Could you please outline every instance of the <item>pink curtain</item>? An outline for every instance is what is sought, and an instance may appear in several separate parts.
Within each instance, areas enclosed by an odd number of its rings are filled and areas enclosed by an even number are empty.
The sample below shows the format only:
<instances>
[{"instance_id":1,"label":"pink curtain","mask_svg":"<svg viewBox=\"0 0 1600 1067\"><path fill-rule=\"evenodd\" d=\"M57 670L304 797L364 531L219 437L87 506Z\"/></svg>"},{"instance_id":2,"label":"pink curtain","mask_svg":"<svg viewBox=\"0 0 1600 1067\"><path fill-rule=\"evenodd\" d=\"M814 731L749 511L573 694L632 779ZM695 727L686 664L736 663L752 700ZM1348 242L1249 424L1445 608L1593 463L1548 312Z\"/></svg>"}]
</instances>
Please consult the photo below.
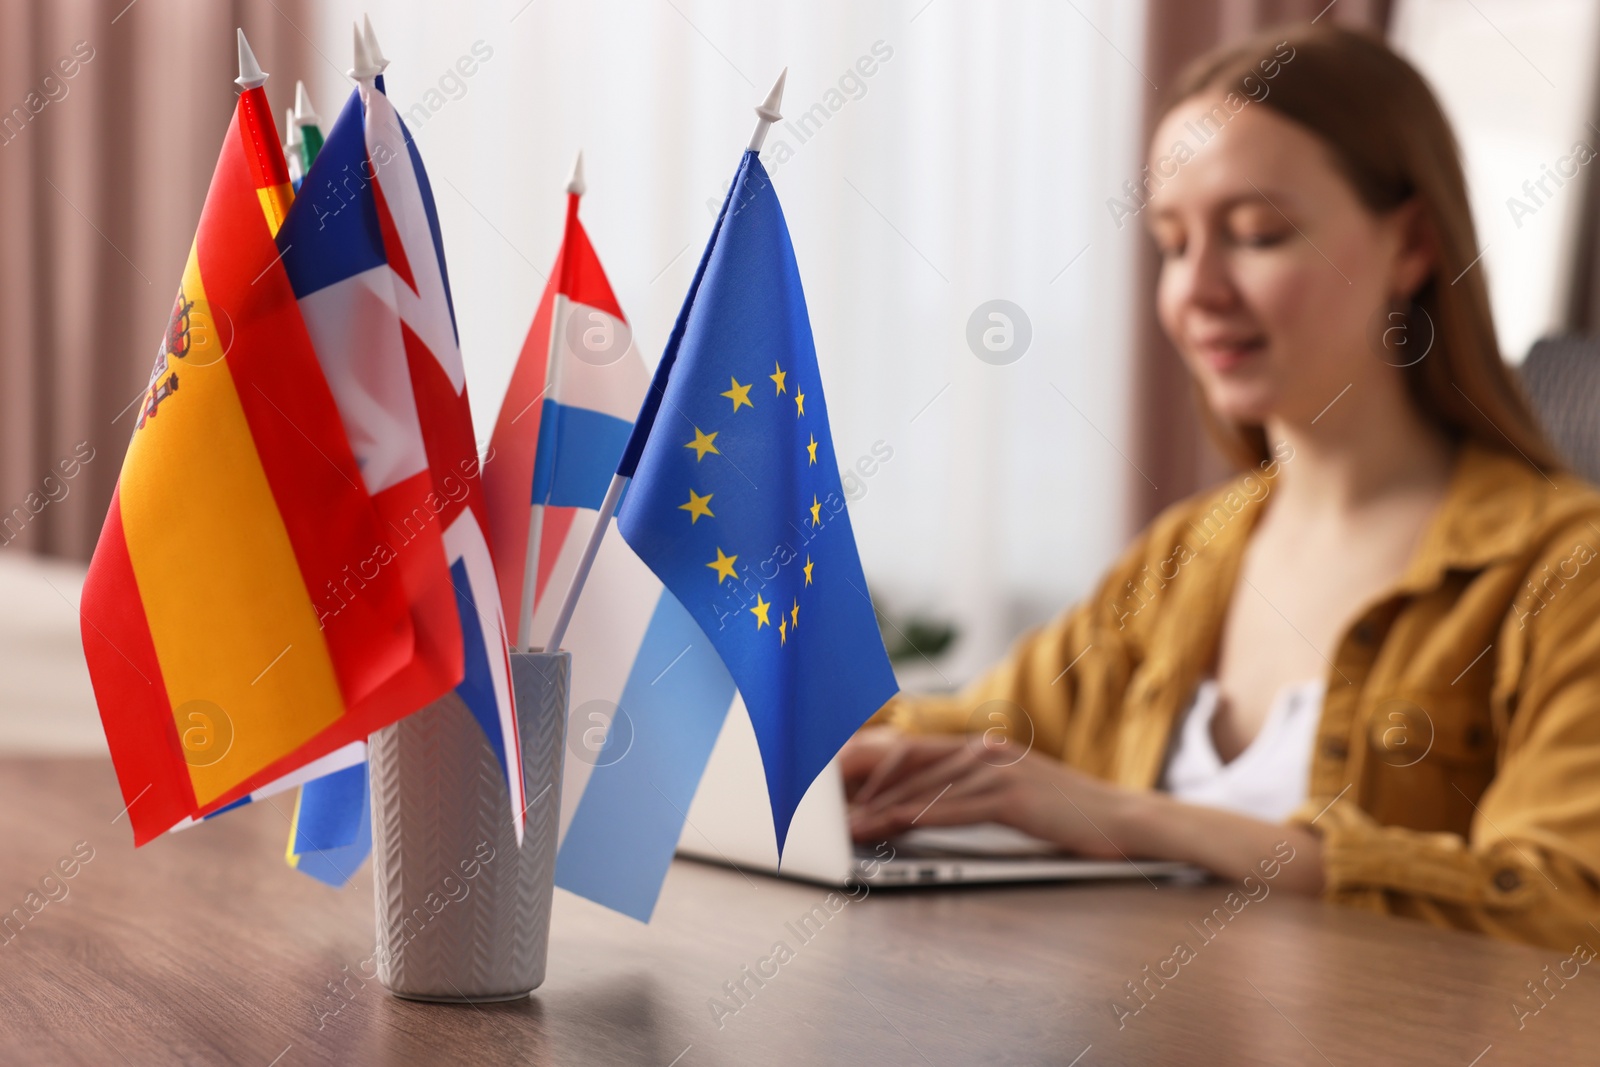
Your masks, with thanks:
<instances>
[{"instance_id":1,"label":"pink curtain","mask_svg":"<svg viewBox=\"0 0 1600 1067\"><path fill-rule=\"evenodd\" d=\"M274 75L267 87L279 115L292 100L295 76L322 59L300 31L310 25L304 0L8 0L0 5L0 551L32 551L85 560L92 550L118 474L140 395L161 338L236 94L235 26L243 26L263 67Z\"/></svg>"}]
</instances>

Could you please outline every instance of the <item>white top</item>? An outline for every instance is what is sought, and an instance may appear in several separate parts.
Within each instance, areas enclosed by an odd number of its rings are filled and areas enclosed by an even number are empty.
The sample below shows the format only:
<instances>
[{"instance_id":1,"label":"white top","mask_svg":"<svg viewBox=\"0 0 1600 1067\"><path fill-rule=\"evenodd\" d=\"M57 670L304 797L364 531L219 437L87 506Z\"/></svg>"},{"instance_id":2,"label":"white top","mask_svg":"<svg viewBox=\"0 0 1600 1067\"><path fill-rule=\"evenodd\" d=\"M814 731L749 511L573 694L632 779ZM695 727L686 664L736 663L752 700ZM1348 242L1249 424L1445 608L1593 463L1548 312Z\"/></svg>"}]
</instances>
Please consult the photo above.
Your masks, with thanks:
<instances>
[{"instance_id":1,"label":"white top","mask_svg":"<svg viewBox=\"0 0 1600 1067\"><path fill-rule=\"evenodd\" d=\"M1281 822L1306 799L1311 757L1326 685L1320 678L1288 686L1279 691L1257 736L1232 760L1224 764L1217 751L1210 728L1220 703L1220 690L1214 678L1200 683L1174 734L1159 787L1186 802L1220 808L1272 822Z\"/></svg>"}]
</instances>

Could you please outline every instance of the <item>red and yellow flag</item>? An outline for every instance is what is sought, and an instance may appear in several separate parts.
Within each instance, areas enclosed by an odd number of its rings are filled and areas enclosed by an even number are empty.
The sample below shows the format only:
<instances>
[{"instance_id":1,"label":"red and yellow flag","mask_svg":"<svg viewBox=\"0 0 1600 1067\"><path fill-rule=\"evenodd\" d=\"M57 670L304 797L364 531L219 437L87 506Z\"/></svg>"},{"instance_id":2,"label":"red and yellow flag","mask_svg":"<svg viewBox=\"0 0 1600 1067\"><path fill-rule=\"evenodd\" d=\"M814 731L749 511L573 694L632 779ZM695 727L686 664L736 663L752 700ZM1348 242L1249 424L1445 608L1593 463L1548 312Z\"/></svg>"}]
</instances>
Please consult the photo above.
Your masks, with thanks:
<instances>
[{"instance_id":1,"label":"red and yellow flag","mask_svg":"<svg viewBox=\"0 0 1600 1067\"><path fill-rule=\"evenodd\" d=\"M258 87L243 91L223 146L176 300L84 589L81 631L94 688L137 845L188 816L203 815L415 709L380 693L413 659L416 638L399 569L353 572L385 540L273 241L293 195L264 92ZM336 614L318 613L312 591L344 589L348 601Z\"/></svg>"}]
</instances>

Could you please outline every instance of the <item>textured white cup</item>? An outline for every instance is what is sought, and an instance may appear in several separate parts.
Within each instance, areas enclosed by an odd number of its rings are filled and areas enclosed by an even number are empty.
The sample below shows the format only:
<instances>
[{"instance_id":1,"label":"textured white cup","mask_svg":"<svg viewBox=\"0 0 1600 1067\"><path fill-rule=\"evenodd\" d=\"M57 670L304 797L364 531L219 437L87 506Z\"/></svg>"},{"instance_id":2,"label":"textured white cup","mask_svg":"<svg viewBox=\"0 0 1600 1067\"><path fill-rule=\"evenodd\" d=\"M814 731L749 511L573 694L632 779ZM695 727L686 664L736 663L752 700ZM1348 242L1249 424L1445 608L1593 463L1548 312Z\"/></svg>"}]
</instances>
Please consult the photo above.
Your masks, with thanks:
<instances>
[{"instance_id":1,"label":"textured white cup","mask_svg":"<svg viewBox=\"0 0 1600 1067\"><path fill-rule=\"evenodd\" d=\"M512 653L511 659L524 770L525 836L518 849L500 766L479 725L454 693L371 736L369 746L373 807L373 858L380 981L396 996L427 1001L472 1002L516 999L539 987L545 974L559 817L562 759L570 677L570 653Z\"/></svg>"}]
</instances>

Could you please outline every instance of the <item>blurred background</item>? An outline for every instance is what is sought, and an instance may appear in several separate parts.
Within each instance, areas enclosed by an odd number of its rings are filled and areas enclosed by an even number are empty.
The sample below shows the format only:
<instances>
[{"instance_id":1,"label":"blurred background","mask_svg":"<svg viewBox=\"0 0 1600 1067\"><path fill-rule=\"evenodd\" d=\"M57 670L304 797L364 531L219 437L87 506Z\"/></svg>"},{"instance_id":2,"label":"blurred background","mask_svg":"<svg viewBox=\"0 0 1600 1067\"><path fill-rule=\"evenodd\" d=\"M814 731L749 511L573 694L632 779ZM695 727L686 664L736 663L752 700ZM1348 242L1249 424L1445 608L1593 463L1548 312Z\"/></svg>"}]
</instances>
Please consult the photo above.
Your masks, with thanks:
<instances>
[{"instance_id":1,"label":"blurred background","mask_svg":"<svg viewBox=\"0 0 1600 1067\"><path fill-rule=\"evenodd\" d=\"M586 153L584 221L647 360L659 355L767 87L786 66L785 121L772 129L765 152L796 246L863 563L880 607L924 645L900 663L906 685L961 683L995 658L1017 634L1081 597L1130 535L1160 509L1227 473L1199 430L1190 383L1153 320L1154 252L1141 227L1112 209L1138 179L1158 88L1193 54L1272 25L1321 19L1379 30L1422 69L1443 99L1464 150L1483 256L1506 360L1519 363L1538 338L1597 332L1596 78L1600 9L1596 0L974 0L485 0L466 5L403 0L5 0L0 5L0 749L46 752L104 749L77 635L77 599L233 105L236 25L248 33L280 120L302 79L326 129L350 96L351 21L368 11L391 64L386 83L433 176L480 442L486 441L561 235L566 179L576 150ZM1000 352L980 340L998 322L1010 330Z\"/></svg>"}]
</instances>

